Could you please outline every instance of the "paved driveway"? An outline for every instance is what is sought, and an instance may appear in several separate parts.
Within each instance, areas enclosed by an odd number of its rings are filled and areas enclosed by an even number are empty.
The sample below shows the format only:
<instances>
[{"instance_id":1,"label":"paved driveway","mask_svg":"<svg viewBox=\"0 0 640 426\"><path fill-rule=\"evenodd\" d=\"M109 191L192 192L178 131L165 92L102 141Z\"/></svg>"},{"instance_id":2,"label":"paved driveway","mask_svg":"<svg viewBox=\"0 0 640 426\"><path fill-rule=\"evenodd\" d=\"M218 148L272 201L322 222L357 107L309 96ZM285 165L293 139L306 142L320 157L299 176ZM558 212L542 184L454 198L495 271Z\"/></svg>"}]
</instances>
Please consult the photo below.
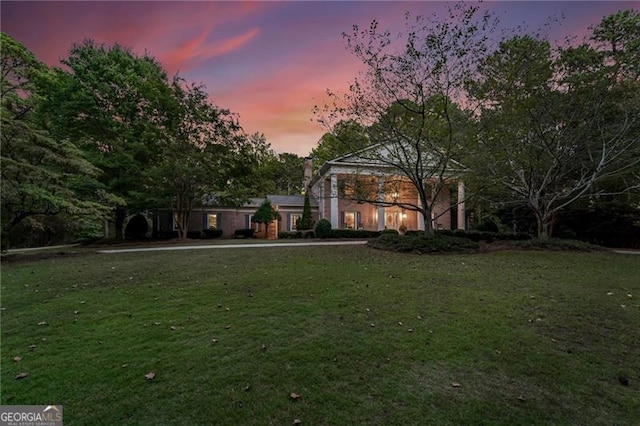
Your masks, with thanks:
<instances>
[{"instance_id":1,"label":"paved driveway","mask_svg":"<svg viewBox=\"0 0 640 426\"><path fill-rule=\"evenodd\" d=\"M143 248L112 249L104 250L99 250L98 253L110 254L117 253L139 252L162 251L185 250L214 249L256 248L289 247L318 246L355 245L363 245L368 242L365 240L359 240L355 241L336 241L281 243L282 242L273 243L267 242L263 243L241 244L226 244L204 245L182 246L149 247Z\"/></svg>"}]
</instances>

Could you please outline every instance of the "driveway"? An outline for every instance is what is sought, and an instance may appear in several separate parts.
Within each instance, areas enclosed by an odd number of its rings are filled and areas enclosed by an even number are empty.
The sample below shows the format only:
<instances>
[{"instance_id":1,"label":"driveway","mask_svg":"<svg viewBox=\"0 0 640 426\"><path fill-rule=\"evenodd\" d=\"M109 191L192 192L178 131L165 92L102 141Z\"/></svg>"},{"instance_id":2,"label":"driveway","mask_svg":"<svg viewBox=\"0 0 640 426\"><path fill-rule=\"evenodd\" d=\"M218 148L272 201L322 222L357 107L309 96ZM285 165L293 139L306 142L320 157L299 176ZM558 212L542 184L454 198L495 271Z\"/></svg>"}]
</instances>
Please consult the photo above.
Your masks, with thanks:
<instances>
[{"instance_id":1,"label":"driveway","mask_svg":"<svg viewBox=\"0 0 640 426\"><path fill-rule=\"evenodd\" d=\"M228 244L172 246L157 247L135 248L117 249L99 250L98 253L108 254L138 252L163 251L186 250L213 249L257 248L290 247L327 246L362 245L366 244L367 240L359 240L355 241L333 241L311 242L293 242L281 243L283 242L271 243L267 242L263 243L241 244Z\"/></svg>"}]
</instances>

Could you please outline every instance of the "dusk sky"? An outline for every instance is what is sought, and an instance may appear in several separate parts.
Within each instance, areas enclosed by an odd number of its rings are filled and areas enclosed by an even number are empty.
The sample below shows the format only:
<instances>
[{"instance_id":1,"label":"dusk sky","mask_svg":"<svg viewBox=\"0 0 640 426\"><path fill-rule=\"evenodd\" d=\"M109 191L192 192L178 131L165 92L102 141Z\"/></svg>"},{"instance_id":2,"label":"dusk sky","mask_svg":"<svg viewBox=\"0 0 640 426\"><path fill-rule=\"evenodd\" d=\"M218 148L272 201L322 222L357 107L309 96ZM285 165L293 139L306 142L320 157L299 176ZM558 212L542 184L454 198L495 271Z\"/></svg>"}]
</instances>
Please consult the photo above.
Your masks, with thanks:
<instances>
[{"instance_id":1,"label":"dusk sky","mask_svg":"<svg viewBox=\"0 0 640 426\"><path fill-rule=\"evenodd\" d=\"M360 65L347 51L340 33L350 30L353 24L368 26L374 18L380 23L379 28L390 29L393 35L404 30L404 13L428 15L444 11L447 3L422 1L402 2L357 1L348 2L311 2L303 1L271 2L201 1L197 2L125 1L98 2L90 1L37 1L4 1L0 3L1 29L21 43L47 65L60 65L60 59L66 57L71 44L87 38L110 45L116 43L132 48L137 53L150 52L172 76L177 72L188 81L205 84L213 103L239 114L241 124L247 133L262 132L276 152L292 152L305 157L326 130L317 123L312 113L313 105L322 103L327 89L335 91L345 90L358 73ZM562 23L549 32L550 40L560 40L567 36L583 36L605 16L622 9L640 9L640 1L604 2L523 2L489 1L480 6L495 12L504 28L524 24L532 30L542 27L550 17L564 16Z\"/></svg>"}]
</instances>

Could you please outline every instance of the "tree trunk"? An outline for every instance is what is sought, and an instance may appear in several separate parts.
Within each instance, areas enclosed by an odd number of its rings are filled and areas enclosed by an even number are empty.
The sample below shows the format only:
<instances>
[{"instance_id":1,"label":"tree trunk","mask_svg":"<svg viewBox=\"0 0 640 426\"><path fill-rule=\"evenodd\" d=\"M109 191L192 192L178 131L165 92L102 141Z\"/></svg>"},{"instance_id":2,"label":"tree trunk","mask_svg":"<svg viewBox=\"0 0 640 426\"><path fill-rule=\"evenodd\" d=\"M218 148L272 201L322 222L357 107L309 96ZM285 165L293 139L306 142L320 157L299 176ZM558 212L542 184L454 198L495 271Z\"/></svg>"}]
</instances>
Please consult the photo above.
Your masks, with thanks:
<instances>
[{"instance_id":1,"label":"tree trunk","mask_svg":"<svg viewBox=\"0 0 640 426\"><path fill-rule=\"evenodd\" d=\"M538 239L543 240L547 240L551 238L554 221L554 214L545 214L538 210L534 210L535 215L537 223L537 234Z\"/></svg>"},{"instance_id":2,"label":"tree trunk","mask_svg":"<svg viewBox=\"0 0 640 426\"><path fill-rule=\"evenodd\" d=\"M434 234L434 230L432 226L431 217L431 213L430 209L423 209L420 213L422 214L424 223L424 236L433 236Z\"/></svg>"}]
</instances>

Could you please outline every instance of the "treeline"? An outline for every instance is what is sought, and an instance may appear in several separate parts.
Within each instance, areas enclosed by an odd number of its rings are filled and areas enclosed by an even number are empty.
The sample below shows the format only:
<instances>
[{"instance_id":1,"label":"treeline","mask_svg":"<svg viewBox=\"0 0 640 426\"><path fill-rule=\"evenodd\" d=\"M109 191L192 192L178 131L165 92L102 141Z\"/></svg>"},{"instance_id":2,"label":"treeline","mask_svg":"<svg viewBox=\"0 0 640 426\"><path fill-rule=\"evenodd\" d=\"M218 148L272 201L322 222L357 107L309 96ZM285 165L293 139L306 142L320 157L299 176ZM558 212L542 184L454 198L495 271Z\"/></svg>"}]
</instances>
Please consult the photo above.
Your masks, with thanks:
<instances>
[{"instance_id":1,"label":"treeline","mask_svg":"<svg viewBox=\"0 0 640 426\"><path fill-rule=\"evenodd\" d=\"M169 77L158 61L148 54L139 55L120 45L107 46L88 40L73 45L60 67L49 67L41 63L23 46L3 32L1 41L2 91L1 105L2 245L36 245L102 236L105 219L115 224L116 238L121 240L126 218L131 214L162 208L173 208L180 235L186 236L191 209L206 197L208 201L231 206L265 193L284 194L300 193L302 184L303 159L294 154L275 154L262 134L247 135L242 129L237 114L214 104L207 94L206 87L188 82L179 76Z\"/></svg>"},{"instance_id":2,"label":"treeline","mask_svg":"<svg viewBox=\"0 0 640 426\"><path fill-rule=\"evenodd\" d=\"M315 108L318 120L330 128L313 152L314 156L325 160L359 150L362 158L392 169L412 186L416 201L384 200L385 207L393 205L422 214L428 234L434 213L431 209L443 192L456 196L455 181L465 181L467 191L456 194L465 201L476 227L490 221L506 230L530 232L543 239L555 235L580 236L614 232L638 239L640 222L640 13L629 9L604 17L584 39L553 43L542 32L529 34L519 30L499 34L495 16L480 12L478 6L459 3L450 7L446 18L406 15L406 28L398 36L378 27L378 21L343 34L349 53L362 62L363 70L345 92L329 92L330 102ZM345 183L356 200L381 205L377 187L367 187L365 177ZM388 187L386 193L401 192ZM376 149L361 149L374 144Z\"/></svg>"}]
</instances>

